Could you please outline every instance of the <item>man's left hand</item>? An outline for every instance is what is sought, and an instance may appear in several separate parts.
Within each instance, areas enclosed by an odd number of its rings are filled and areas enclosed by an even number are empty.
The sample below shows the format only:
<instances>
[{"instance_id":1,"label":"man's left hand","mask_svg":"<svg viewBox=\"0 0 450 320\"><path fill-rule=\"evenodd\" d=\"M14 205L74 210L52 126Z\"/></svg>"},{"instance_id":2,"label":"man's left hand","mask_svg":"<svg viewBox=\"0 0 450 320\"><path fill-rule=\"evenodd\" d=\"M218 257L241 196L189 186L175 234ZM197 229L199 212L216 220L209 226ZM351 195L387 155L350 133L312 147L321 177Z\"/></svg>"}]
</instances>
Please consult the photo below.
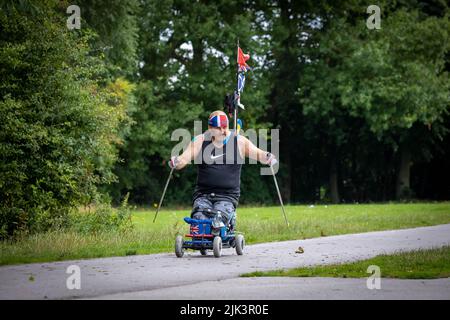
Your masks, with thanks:
<instances>
[{"instance_id":1,"label":"man's left hand","mask_svg":"<svg viewBox=\"0 0 450 320\"><path fill-rule=\"evenodd\" d=\"M273 166L278 163L277 159L276 159L275 155L272 155L274 154L268 152L266 155L266 164L270 166Z\"/></svg>"}]
</instances>

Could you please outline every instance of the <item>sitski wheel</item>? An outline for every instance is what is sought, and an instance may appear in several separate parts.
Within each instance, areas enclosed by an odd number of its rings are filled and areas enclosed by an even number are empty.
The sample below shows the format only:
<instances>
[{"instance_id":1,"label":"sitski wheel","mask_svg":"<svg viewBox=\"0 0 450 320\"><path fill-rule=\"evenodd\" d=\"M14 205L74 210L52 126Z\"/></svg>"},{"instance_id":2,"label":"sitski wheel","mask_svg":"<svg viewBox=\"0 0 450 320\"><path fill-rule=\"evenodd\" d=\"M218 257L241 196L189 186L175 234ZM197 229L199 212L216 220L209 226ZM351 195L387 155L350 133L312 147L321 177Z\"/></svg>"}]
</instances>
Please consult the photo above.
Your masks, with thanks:
<instances>
[{"instance_id":1,"label":"sitski wheel","mask_svg":"<svg viewBox=\"0 0 450 320\"><path fill-rule=\"evenodd\" d=\"M176 238L175 245L175 253L178 258L179 258L183 257L184 253L183 244L183 237L180 235L179 234Z\"/></svg>"},{"instance_id":2,"label":"sitski wheel","mask_svg":"<svg viewBox=\"0 0 450 320\"><path fill-rule=\"evenodd\" d=\"M208 255L207 254L207 250L205 249L201 249L200 252L202 256Z\"/></svg>"},{"instance_id":3,"label":"sitski wheel","mask_svg":"<svg viewBox=\"0 0 450 320\"><path fill-rule=\"evenodd\" d=\"M222 244L222 240L220 236L216 236L214 239L213 244L213 252L215 257L217 258L221 256Z\"/></svg>"},{"instance_id":4,"label":"sitski wheel","mask_svg":"<svg viewBox=\"0 0 450 320\"><path fill-rule=\"evenodd\" d=\"M236 236L235 241L235 245L236 253L239 255L243 255L243 251L245 243L245 240L243 235L240 234Z\"/></svg>"}]
</instances>

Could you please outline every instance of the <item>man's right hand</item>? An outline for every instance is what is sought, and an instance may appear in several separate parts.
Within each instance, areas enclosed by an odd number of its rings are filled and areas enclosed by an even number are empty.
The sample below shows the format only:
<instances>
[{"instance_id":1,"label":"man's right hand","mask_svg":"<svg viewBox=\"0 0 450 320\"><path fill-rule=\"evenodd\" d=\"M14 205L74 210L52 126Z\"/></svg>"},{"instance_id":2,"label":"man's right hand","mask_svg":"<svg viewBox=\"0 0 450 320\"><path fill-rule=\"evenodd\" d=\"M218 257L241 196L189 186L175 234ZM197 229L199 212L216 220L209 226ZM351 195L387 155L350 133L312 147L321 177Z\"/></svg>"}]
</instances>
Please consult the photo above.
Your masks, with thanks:
<instances>
[{"instance_id":1,"label":"man's right hand","mask_svg":"<svg viewBox=\"0 0 450 320\"><path fill-rule=\"evenodd\" d=\"M177 166L180 162L177 156L173 156L173 158L172 156L168 163L169 167L173 169L174 168L176 169Z\"/></svg>"},{"instance_id":2,"label":"man's right hand","mask_svg":"<svg viewBox=\"0 0 450 320\"><path fill-rule=\"evenodd\" d=\"M273 166L278 163L277 159L276 159L275 155L274 155L271 153L267 152L266 155L266 164L270 166Z\"/></svg>"}]
</instances>

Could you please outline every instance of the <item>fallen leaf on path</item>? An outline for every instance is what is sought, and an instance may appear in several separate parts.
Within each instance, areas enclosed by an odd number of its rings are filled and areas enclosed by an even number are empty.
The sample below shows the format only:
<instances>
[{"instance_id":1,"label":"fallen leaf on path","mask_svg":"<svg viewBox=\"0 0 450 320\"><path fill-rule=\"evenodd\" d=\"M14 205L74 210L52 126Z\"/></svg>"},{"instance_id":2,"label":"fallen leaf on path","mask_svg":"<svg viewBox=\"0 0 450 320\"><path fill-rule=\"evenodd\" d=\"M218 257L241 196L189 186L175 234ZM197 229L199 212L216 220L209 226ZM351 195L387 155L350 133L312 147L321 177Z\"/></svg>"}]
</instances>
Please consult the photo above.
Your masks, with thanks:
<instances>
[{"instance_id":1,"label":"fallen leaf on path","mask_svg":"<svg viewBox=\"0 0 450 320\"><path fill-rule=\"evenodd\" d=\"M301 253L299 254L304 253L304 249L302 247L298 247L298 249L294 252L297 253Z\"/></svg>"}]
</instances>

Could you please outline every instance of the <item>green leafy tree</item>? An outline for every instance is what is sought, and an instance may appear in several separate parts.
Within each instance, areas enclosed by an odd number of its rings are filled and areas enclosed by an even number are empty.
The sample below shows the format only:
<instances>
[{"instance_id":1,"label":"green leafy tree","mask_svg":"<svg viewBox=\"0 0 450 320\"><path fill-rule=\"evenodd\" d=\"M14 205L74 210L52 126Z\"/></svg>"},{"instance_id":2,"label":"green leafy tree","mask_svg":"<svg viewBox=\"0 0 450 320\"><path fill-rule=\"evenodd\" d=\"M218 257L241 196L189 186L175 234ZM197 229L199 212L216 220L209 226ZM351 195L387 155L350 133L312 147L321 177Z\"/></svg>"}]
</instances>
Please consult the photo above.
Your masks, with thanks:
<instances>
[{"instance_id":1,"label":"green leafy tree","mask_svg":"<svg viewBox=\"0 0 450 320\"><path fill-rule=\"evenodd\" d=\"M304 112L318 123L323 119L328 119L327 134L331 139L333 145L339 148L349 140L350 126L348 119L354 119L355 124L363 120L362 130L366 130L388 145L398 154L399 161L397 173L396 197L400 197L404 187L409 188L409 174L412 155L416 158L437 139L441 139L446 130L443 124L444 115L448 112L448 76L444 69L448 47L449 26L447 18L420 17L417 12L399 10L384 19L382 30L372 31L365 28L362 21L354 26L343 20L335 21L328 31L322 35L318 54L308 66L304 80L301 84L304 107ZM342 125L344 120L349 125Z\"/></svg>"},{"instance_id":2,"label":"green leafy tree","mask_svg":"<svg viewBox=\"0 0 450 320\"><path fill-rule=\"evenodd\" d=\"M71 1L66 1L60 3L60 7L67 7L72 4L76 4L80 7L82 28L88 28L96 32L96 36L91 39L91 44L92 49L105 55L106 60L105 64L113 79L120 76L129 79L135 79L137 76L137 65L138 23L137 19L139 11L139 0L79 0L75 2Z\"/></svg>"},{"instance_id":3,"label":"green leafy tree","mask_svg":"<svg viewBox=\"0 0 450 320\"><path fill-rule=\"evenodd\" d=\"M0 14L0 67L2 78L0 89L0 236L5 237L20 231L44 230L53 225L63 223L69 211L81 204L87 204L99 198L98 185L113 182L114 176L111 170L117 157L116 145L121 142L121 134L129 120L126 110L132 86L124 80L100 84L105 68L103 60L91 54L89 45L90 33L88 29L84 32L69 31L66 27L66 18L61 12L54 1L35 1L24 7L9 4Z\"/></svg>"},{"instance_id":4,"label":"green leafy tree","mask_svg":"<svg viewBox=\"0 0 450 320\"><path fill-rule=\"evenodd\" d=\"M185 128L193 132L193 121L198 120L203 121L203 130L206 130L206 118L212 111L223 108L224 94L233 92L236 85L236 42L239 37L241 47L246 51L250 51L253 57L263 55L264 49L253 36L258 33L258 26L252 24L255 13L249 9L249 5L240 1L201 1L193 2L164 0L166 1L145 1L141 3L139 21L140 36L139 43L139 82L136 92L137 105L132 115L136 122L120 154L123 162L119 163L115 171L119 177L119 182L110 189L116 201L129 191L131 201L144 204L152 204L158 201L168 172L166 161L170 156L170 151L176 142L170 141L171 132L178 128ZM245 124L245 128L257 128L268 124L260 121L265 112L267 101L263 93L268 82L260 73L261 66L253 60L254 71L247 74L246 86L242 101L248 107L240 115ZM195 178L195 167L191 166L182 172L177 172L171 186L177 192L167 194L166 202L190 204ZM257 185L255 181L248 185L255 190L246 192L250 199L257 194Z\"/></svg>"}]
</instances>

